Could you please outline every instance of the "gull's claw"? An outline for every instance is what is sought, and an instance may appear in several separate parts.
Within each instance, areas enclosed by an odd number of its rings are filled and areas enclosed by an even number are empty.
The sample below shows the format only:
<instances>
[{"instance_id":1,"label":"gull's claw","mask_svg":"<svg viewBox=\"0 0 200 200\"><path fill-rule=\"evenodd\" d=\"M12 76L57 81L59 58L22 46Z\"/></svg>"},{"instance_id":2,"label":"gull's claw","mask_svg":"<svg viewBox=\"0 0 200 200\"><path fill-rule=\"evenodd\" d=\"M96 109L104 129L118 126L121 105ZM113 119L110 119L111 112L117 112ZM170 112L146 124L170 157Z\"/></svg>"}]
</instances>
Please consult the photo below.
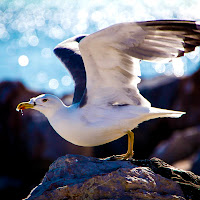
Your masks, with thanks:
<instances>
[{"instance_id":1,"label":"gull's claw","mask_svg":"<svg viewBox=\"0 0 200 200\"><path fill-rule=\"evenodd\" d=\"M131 131L127 131L128 139L128 150L126 154L118 155L114 155L110 157L108 157L102 160L116 161L114 160L127 160L132 159L132 158L134 154L133 148L134 140L134 133Z\"/></svg>"},{"instance_id":2,"label":"gull's claw","mask_svg":"<svg viewBox=\"0 0 200 200\"><path fill-rule=\"evenodd\" d=\"M124 160L128 160L133 158L134 152L131 153L133 154L129 154L128 152L125 154L119 155L115 155L105 158L101 159L104 160L111 161Z\"/></svg>"}]
</instances>

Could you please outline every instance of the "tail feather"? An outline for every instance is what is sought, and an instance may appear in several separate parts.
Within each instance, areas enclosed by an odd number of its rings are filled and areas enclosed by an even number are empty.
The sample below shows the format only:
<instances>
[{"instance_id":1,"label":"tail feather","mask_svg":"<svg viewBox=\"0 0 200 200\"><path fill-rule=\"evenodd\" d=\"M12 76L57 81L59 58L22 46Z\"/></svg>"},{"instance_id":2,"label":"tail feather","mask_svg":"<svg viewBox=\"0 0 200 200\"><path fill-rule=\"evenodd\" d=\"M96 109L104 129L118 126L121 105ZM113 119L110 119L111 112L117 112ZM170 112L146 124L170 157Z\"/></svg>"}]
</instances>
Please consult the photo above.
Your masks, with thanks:
<instances>
[{"instance_id":1,"label":"tail feather","mask_svg":"<svg viewBox=\"0 0 200 200\"><path fill-rule=\"evenodd\" d=\"M151 107L150 109L150 113L148 114L152 114L152 117L155 118L162 118L164 117L177 118L181 117L183 114L186 114L186 112L176 111L164 109L157 108Z\"/></svg>"}]
</instances>

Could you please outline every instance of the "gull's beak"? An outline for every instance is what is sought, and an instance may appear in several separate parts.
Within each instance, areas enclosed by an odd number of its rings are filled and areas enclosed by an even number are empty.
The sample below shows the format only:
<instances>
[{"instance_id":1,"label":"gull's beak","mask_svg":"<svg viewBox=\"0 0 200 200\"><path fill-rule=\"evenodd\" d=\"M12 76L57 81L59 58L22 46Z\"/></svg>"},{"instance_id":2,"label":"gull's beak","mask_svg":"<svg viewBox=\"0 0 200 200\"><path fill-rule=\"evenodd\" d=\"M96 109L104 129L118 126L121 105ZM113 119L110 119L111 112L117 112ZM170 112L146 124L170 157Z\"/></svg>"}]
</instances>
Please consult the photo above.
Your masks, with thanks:
<instances>
[{"instance_id":1,"label":"gull's beak","mask_svg":"<svg viewBox=\"0 0 200 200\"><path fill-rule=\"evenodd\" d=\"M34 104L29 102L23 102L19 104L18 105L16 109L16 111L24 110L25 109L29 109L34 107Z\"/></svg>"}]
</instances>

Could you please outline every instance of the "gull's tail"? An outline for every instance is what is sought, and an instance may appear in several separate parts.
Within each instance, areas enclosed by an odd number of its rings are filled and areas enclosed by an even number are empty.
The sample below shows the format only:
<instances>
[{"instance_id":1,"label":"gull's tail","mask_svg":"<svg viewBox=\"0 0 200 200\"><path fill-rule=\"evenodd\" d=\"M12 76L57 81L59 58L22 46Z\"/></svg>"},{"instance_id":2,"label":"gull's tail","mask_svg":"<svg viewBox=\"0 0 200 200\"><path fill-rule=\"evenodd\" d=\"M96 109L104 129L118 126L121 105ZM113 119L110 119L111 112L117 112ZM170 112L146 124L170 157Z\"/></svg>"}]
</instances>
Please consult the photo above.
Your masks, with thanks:
<instances>
[{"instance_id":1,"label":"gull's tail","mask_svg":"<svg viewBox=\"0 0 200 200\"><path fill-rule=\"evenodd\" d=\"M187 114L185 112L177 111L170 110L157 108L153 107L151 107L149 111L150 111L148 115L150 116L148 117L153 117L150 119L157 118L169 117L172 118L178 118L182 116L183 114Z\"/></svg>"}]
</instances>

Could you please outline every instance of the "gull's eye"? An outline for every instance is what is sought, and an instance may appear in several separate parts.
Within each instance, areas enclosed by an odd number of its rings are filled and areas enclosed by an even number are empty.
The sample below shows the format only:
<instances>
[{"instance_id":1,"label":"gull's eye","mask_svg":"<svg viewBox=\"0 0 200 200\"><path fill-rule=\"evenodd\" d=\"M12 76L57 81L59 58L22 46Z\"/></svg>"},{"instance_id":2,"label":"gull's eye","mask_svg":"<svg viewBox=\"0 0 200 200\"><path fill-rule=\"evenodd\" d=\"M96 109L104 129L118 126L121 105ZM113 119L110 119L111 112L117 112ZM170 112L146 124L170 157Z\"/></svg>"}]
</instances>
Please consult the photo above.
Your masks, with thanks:
<instances>
[{"instance_id":1,"label":"gull's eye","mask_svg":"<svg viewBox=\"0 0 200 200\"><path fill-rule=\"evenodd\" d=\"M44 99L41 101L46 102L48 101L48 99Z\"/></svg>"}]
</instances>

